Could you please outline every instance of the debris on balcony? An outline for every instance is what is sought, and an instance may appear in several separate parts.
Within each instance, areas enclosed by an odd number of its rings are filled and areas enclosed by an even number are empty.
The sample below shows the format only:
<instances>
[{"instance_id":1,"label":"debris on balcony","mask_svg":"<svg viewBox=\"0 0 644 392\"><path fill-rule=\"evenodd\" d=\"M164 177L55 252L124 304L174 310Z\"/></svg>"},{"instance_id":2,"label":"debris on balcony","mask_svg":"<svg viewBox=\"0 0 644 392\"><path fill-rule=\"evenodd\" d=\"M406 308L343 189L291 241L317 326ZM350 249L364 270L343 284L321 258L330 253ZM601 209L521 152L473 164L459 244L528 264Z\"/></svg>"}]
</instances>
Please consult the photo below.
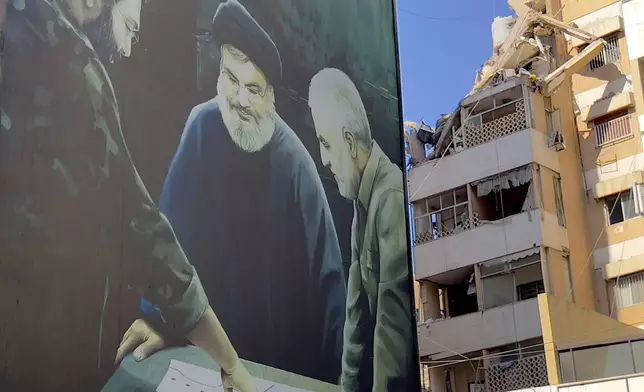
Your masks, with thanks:
<instances>
[{"instance_id":1,"label":"debris on balcony","mask_svg":"<svg viewBox=\"0 0 644 392\"><path fill-rule=\"evenodd\" d=\"M436 276L434 284L436 292L431 294L438 299L439 314L437 319L441 319L460 316L477 312L479 311L474 266L468 266L452 271L441 276Z\"/></svg>"},{"instance_id":2,"label":"debris on balcony","mask_svg":"<svg viewBox=\"0 0 644 392\"><path fill-rule=\"evenodd\" d=\"M460 105L452 114L446 115L439 119L436 125L436 132L438 136L431 154L428 156L428 160L433 159L441 154L446 155L447 155L451 152L455 152L454 148L448 148L448 151L444 154L443 153L447 147L451 147L452 142L451 137L452 133L461 126L460 115Z\"/></svg>"},{"instance_id":3,"label":"debris on balcony","mask_svg":"<svg viewBox=\"0 0 644 392\"><path fill-rule=\"evenodd\" d=\"M479 312L476 291L471 290L472 285L471 278L474 274L472 266L471 273L468 279L451 285L445 286L443 289L446 294L447 301L446 314L447 317L456 317L472 313Z\"/></svg>"},{"instance_id":4,"label":"debris on balcony","mask_svg":"<svg viewBox=\"0 0 644 392\"><path fill-rule=\"evenodd\" d=\"M474 98L485 91L517 78L521 78L521 84L530 87L531 91L547 96L554 94L566 78L586 68L602 51L607 42L571 24L565 23L545 13L546 9L545 0L508 0L510 6L518 16L496 18L492 26L493 42L493 55L476 74L475 82L471 91L452 114L441 117L431 131L423 132L420 128L416 130L414 143L429 145L428 151L423 147L411 149L412 166L445 156L514 132L523 125L523 120L527 121L527 116L520 117L521 110L525 113L532 110L526 101L521 100L512 103L506 110L512 110L515 114L502 120L499 112L497 121L485 127L483 118L480 124L473 123L465 111L460 110L464 100ZM582 43L584 49L557 68L553 49L556 45L555 33L563 33ZM468 132L472 136L468 142Z\"/></svg>"},{"instance_id":5,"label":"debris on balcony","mask_svg":"<svg viewBox=\"0 0 644 392\"><path fill-rule=\"evenodd\" d=\"M471 184L475 191L471 201L473 214L477 215L481 221L495 221L527 211L536 209L536 203L533 180L533 170L532 165L528 165L521 168L489 177Z\"/></svg>"},{"instance_id":6,"label":"debris on balcony","mask_svg":"<svg viewBox=\"0 0 644 392\"><path fill-rule=\"evenodd\" d=\"M426 146L430 146L435 145L439 136L434 128L433 128L421 121L420 123L406 121L404 125L406 130L405 134L406 150L411 159L411 165L415 166L427 160L428 152Z\"/></svg>"},{"instance_id":7,"label":"debris on balcony","mask_svg":"<svg viewBox=\"0 0 644 392\"><path fill-rule=\"evenodd\" d=\"M478 101L464 108L463 111L467 119L461 127L453 133L455 150L459 151L477 146L523 130L528 128L528 120L523 93L522 86L520 85Z\"/></svg>"},{"instance_id":8,"label":"debris on balcony","mask_svg":"<svg viewBox=\"0 0 644 392\"><path fill-rule=\"evenodd\" d=\"M438 120L434 128L422 123L420 124L408 122L406 124L410 129L409 133L408 152L411 156L412 160L412 166L415 166L438 157L447 155L456 151L451 145L453 130L460 127L460 105L453 113L444 115Z\"/></svg>"},{"instance_id":9,"label":"debris on balcony","mask_svg":"<svg viewBox=\"0 0 644 392\"><path fill-rule=\"evenodd\" d=\"M543 8L537 8L536 2L527 2L519 0L511 0L510 4L518 16L510 31L505 34L506 39L500 46L496 45L494 56L488 60L477 74L475 85L469 95L473 95L480 90L497 84L507 79L526 72L531 76L536 87L546 94L554 92L565 76L578 71L589 63L606 45L605 41L571 25L543 13ZM558 68L552 70L553 58L551 48L554 43L552 37L556 31L561 31L584 42L588 45L585 49ZM494 21L497 26L504 21ZM496 31L504 31L498 27ZM505 21L508 26L510 21Z\"/></svg>"}]
</instances>

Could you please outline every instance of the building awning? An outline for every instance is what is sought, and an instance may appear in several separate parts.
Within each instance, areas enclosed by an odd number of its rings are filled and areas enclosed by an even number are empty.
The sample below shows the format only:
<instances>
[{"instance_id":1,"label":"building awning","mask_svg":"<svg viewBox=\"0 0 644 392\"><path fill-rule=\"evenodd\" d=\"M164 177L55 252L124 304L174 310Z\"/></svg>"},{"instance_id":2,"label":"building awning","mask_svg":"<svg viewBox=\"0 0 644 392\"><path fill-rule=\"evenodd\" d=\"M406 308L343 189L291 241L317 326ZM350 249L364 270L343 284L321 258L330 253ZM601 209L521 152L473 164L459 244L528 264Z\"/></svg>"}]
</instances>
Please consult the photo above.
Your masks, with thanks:
<instances>
[{"instance_id":1,"label":"building awning","mask_svg":"<svg viewBox=\"0 0 644 392\"><path fill-rule=\"evenodd\" d=\"M644 171L633 171L633 172L597 183L593 188L593 197L597 200L631 189L636 184L644 184Z\"/></svg>"},{"instance_id":2,"label":"building awning","mask_svg":"<svg viewBox=\"0 0 644 392\"><path fill-rule=\"evenodd\" d=\"M535 247L533 248L500 257L499 258L487 261L481 264L481 276L487 276L494 275L504 271L507 264L513 264L513 267L518 267L522 265L531 264L537 261L531 256L540 255L540 247Z\"/></svg>"}]
</instances>

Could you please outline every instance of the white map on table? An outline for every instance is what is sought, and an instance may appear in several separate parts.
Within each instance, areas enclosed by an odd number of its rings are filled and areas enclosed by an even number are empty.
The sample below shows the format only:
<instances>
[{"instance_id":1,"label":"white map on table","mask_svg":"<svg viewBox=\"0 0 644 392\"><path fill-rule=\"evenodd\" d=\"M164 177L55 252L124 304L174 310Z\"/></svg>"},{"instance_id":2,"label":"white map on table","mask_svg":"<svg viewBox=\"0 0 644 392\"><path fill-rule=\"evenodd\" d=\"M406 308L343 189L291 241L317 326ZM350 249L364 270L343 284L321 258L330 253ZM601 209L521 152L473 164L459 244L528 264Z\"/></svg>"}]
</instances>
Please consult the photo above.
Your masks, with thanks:
<instances>
[{"instance_id":1,"label":"white map on table","mask_svg":"<svg viewBox=\"0 0 644 392\"><path fill-rule=\"evenodd\" d=\"M222 383L220 372L213 370L204 368L172 359L170 365L162 381L156 389L157 392L225 392ZM306 390L292 387L277 383L255 378L255 386L257 392L310 392Z\"/></svg>"}]
</instances>

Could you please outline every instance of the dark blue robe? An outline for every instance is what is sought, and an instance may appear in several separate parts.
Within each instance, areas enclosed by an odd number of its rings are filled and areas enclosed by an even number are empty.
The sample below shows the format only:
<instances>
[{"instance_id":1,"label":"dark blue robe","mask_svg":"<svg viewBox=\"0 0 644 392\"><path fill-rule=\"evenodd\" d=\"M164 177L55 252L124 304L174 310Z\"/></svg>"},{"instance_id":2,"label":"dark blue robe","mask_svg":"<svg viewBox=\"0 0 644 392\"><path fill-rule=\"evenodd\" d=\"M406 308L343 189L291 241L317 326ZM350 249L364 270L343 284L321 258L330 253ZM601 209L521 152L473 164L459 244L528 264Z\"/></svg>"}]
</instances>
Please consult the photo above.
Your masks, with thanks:
<instances>
[{"instance_id":1,"label":"dark blue robe","mask_svg":"<svg viewBox=\"0 0 644 392\"><path fill-rule=\"evenodd\" d=\"M169 170L160 201L160 207L172 224L188 258L196 268L211 304L240 356L244 359L333 383L338 381L341 366L342 336L345 317L346 286L340 249L329 205L313 160L295 133L281 119L277 118L275 132L269 144L257 153L247 153L237 148L225 128L218 105L214 99L195 107L189 116L180 145Z\"/></svg>"}]
</instances>

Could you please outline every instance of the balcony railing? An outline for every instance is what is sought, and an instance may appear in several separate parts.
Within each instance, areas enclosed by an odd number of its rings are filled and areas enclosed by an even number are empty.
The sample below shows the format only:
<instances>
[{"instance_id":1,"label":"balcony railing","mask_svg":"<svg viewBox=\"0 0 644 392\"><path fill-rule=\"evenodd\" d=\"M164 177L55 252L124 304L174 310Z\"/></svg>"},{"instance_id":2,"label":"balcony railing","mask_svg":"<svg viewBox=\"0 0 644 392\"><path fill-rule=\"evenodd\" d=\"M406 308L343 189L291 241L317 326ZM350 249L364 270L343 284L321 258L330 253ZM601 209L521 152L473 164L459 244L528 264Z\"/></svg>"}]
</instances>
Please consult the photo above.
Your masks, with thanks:
<instances>
[{"instance_id":1,"label":"balcony railing","mask_svg":"<svg viewBox=\"0 0 644 392\"><path fill-rule=\"evenodd\" d=\"M593 127L596 137L597 146L601 146L607 144L616 142L628 138L632 136L632 130L631 126L630 115L619 117L609 121L597 124Z\"/></svg>"},{"instance_id":2,"label":"balcony railing","mask_svg":"<svg viewBox=\"0 0 644 392\"><path fill-rule=\"evenodd\" d=\"M472 117L465 123L463 127L455 132L454 140L462 143L462 148L466 149L474 147L500 138L523 130L528 127L528 123L524 99L521 98ZM492 117L490 121L485 120Z\"/></svg>"},{"instance_id":3,"label":"balcony railing","mask_svg":"<svg viewBox=\"0 0 644 392\"><path fill-rule=\"evenodd\" d=\"M539 354L528 356L515 360L511 365L507 364L499 364L490 366L487 377L487 385L486 392L501 392L521 390L549 385L545 354Z\"/></svg>"},{"instance_id":4,"label":"balcony railing","mask_svg":"<svg viewBox=\"0 0 644 392\"><path fill-rule=\"evenodd\" d=\"M429 232L417 233L414 240L414 245L419 245L443 238L452 235L457 234L469 230L473 229L480 226L486 222L480 220L477 213L473 213L469 218L465 220L463 224L459 224L453 229L442 231L434 230L433 232Z\"/></svg>"},{"instance_id":5,"label":"balcony railing","mask_svg":"<svg viewBox=\"0 0 644 392\"><path fill-rule=\"evenodd\" d=\"M621 52L620 47L619 36L615 34L609 37L605 37L606 45L600 54L599 54L592 60L590 62L587 67L589 71L600 68L606 65L613 63L619 62L621 59Z\"/></svg>"}]
</instances>

